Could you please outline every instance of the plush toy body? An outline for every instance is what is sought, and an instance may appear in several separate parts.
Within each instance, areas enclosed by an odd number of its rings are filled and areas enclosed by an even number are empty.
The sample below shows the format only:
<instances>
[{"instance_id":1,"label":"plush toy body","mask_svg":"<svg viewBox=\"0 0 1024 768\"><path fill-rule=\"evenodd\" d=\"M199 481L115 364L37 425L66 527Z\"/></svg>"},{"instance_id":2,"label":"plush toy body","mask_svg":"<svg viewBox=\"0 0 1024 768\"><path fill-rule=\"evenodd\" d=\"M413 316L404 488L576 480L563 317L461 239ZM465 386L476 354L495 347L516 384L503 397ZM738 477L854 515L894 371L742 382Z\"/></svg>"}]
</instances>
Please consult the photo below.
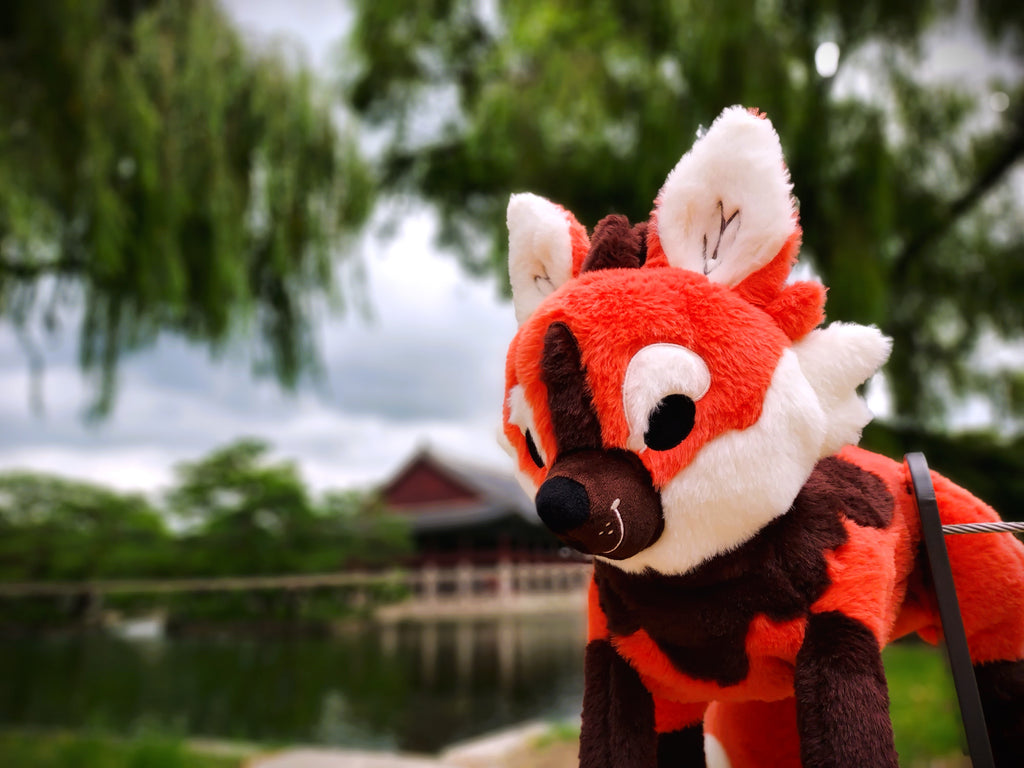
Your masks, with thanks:
<instances>
[{"instance_id":1,"label":"plush toy body","mask_svg":"<svg viewBox=\"0 0 1024 768\"><path fill-rule=\"evenodd\" d=\"M874 328L837 323L823 328L824 287L814 282L787 282L801 234L777 135L765 118L734 107L725 112L669 175L649 222L632 227L620 216L603 219L591 236L566 210L533 195L514 195L509 205L510 273L519 328L507 355L504 431L524 488L535 497L540 518L567 544L594 556L580 759L585 768L705 765L710 766L896 766L880 647L913 631L934 643L940 632L935 599L921 568L919 520L904 465L854 447L870 416L855 390L888 358L889 341ZM948 544L970 648L999 765L1024 766L1024 546L1009 534L950 538ZM933 476L943 522L995 521L994 511L941 476Z\"/></svg>"}]
</instances>

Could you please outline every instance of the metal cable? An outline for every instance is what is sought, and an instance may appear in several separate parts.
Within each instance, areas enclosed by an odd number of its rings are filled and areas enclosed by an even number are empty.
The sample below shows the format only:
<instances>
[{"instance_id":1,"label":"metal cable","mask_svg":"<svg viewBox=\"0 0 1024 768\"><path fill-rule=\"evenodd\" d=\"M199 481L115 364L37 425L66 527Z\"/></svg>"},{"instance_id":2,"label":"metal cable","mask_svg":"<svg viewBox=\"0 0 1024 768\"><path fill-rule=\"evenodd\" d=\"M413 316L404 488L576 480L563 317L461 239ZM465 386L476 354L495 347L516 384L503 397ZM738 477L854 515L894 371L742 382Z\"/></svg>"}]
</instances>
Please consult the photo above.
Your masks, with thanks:
<instances>
[{"instance_id":1,"label":"metal cable","mask_svg":"<svg viewBox=\"0 0 1024 768\"><path fill-rule=\"evenodd\" d=\"M992 533L1001 532L1024 532L1024 522L986 522L982 523L949 524L942 526L942 532L947 535L958 534Z\"/></svg>"}]
</instances>

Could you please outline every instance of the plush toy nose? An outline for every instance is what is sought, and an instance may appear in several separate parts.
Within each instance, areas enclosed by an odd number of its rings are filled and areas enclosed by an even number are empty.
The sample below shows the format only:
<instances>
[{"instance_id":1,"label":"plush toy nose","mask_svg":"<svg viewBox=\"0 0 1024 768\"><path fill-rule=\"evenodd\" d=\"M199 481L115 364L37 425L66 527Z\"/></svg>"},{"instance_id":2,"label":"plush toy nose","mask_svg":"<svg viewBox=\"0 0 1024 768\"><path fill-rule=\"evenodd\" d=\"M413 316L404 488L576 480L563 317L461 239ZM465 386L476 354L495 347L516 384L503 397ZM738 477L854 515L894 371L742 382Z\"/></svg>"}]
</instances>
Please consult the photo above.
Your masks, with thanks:
<instances>
[{"instance_id":1,"label":"plush toy nose","mask_svg":"<svg viewBox=\"0 0 1024 768\"><path fill-rule=\"evenodd\" d=\"M650 475L639 458L633 453L618 449L581 449L559 456L551 467L548 477L539 489L535 501L538 514L545 525L567 545L581 552L619 560L629 558L652 544L661 534L664 524L660 496L653 486Z\"/></svg>"},{"instance_id":2,"label":"plush toy nose","mask_svg":"<svg viewBox=\"0 0 1024 768\"><path fill-rule=\"evenodd\" d=\"M538 514L546 526L554 533L561 534L578 527L587 521L590 513L590 499L585 487L578 481L562 476L556 476L548 479L541 486L537 494L535 501Z\"/></svg>"}]
</instances>

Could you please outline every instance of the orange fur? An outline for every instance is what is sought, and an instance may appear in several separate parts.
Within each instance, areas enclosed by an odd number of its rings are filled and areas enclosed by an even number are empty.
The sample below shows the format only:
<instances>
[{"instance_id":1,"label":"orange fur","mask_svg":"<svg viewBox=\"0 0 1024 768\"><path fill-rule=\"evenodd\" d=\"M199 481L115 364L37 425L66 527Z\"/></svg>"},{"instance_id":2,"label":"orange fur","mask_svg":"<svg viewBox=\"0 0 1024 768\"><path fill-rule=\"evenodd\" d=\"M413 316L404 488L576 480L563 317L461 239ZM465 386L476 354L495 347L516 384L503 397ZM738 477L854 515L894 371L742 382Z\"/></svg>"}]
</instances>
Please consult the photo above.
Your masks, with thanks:
<instances>
[{"instance_id":1,"label":"orange fur","mask_svg":"<svg viewBox=\"0 0 1024 768\"><path fill-rule=\"evenodd\" d=\"M728 754L732 768L802 768L796 732L796 700L791 697L775 701L717 702L708 708L704 725L721 743L729 745Z\"/></svg>"}]
</instances>

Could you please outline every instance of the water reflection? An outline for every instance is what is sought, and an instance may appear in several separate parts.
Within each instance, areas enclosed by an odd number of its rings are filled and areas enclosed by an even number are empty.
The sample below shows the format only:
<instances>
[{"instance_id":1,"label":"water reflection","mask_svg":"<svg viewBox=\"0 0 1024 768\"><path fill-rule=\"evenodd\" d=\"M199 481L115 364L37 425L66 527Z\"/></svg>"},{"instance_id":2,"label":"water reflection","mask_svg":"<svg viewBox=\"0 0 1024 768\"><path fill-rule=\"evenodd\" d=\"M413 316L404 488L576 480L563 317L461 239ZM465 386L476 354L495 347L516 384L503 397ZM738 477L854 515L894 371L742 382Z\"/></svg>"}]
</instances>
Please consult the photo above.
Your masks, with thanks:
<instances>
[{"instance_id":1,"label":"water reflection","mask_svg":"<svg viewBox=\"0 0 1024 768\"><path fill-rule=\"evenodd\" d=\"M0 722L5 724L74 727L98 726L124 732L142 721L176 728L190 734L252 740L385 748L430 752L463 738L531 718L564 718L578 713L582 688L583 621L578 615L464 622L410 623L363 627L330 639L245 637L219 638L176 638L140 644L99 635L0 640Z\"/></svg>"}]
</instances>

